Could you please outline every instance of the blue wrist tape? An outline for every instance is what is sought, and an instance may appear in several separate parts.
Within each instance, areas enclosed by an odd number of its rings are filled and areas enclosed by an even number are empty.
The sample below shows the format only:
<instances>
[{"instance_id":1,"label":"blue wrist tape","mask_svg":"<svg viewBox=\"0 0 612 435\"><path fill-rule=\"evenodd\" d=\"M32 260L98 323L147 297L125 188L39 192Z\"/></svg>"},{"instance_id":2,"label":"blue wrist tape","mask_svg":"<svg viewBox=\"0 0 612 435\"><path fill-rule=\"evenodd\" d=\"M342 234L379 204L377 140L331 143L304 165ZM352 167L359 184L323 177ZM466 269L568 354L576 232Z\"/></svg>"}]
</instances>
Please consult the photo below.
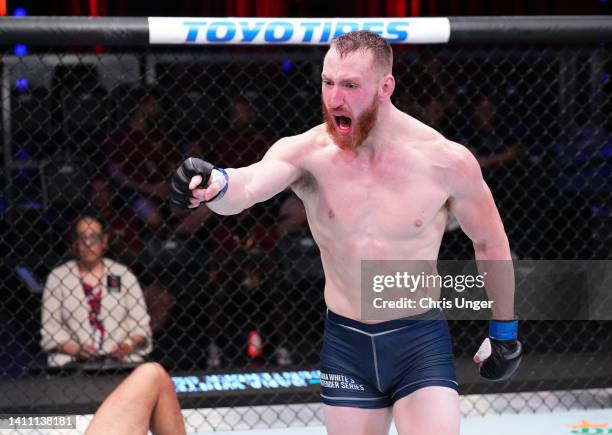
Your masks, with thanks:
<instances>
[{"instance_id":1,"label":"blue wrist tape","mask_svg":"<svg viewBox=\"0 0 612 435\"><path fill-rule=\"evenodd\" d=\"M209 203L220 200L225 194L227 191L229 184L229 178L227 172L222 168L215 167L214 170L217 170L222 173L225 178L225 185L214 197L207 201L205 202Z\"/></svg>"},{"instance_id":2,"label":"blue wrist tape","mask_svg":"<svg viewBox=\"0 0 612 435\"><path fill-rule=\"evenodd\" d=\"M518 337L518 320L504 321L491 320L489 323L489 337L493 339L503 341L516 340Z\"/></svg>"}]
</instances>

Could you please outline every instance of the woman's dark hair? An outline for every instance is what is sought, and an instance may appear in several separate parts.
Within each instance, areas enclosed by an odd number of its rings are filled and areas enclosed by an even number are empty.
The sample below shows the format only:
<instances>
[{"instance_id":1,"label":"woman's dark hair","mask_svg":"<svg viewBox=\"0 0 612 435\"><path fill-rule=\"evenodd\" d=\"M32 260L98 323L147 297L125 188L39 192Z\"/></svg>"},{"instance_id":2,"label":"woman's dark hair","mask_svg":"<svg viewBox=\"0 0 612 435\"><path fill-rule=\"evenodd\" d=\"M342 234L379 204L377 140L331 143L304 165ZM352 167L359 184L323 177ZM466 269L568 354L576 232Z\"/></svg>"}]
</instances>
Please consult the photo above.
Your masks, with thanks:
<instances>
[{"instance_id":1,"label":"woman's dark hair","mask_svg":"<svg viewBox=\"0 0 612 435\"><path fill-rule=\"evenodd\" d=\"M108 231L108 224L105 219L104 219L96 212L92 210L88 210L79 214L77 218L74 219L71 226L71 232L72 240L70 241L75 241L77 238L76 230L78 223L85 219L90 219L98 222L101 226L103 234L106 234Z\"/></svg>"}]
</instances>

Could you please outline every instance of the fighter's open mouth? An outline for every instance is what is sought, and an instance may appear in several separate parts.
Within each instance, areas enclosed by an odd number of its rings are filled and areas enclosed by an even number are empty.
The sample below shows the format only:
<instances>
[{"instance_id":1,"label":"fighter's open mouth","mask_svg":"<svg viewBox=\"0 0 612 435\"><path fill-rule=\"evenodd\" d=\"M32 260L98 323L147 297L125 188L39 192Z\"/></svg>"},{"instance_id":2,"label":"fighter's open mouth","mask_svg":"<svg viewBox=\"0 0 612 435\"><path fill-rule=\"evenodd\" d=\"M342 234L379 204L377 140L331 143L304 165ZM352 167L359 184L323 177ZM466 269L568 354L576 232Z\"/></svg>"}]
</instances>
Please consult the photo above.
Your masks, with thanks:
<instances>
[{"instance_id":1,"label":"fighter's open mouth","mask_svg":"<svg viewBox=\"0 0 612 435\"><path fill-rule=\"evenodd\" d=\"M334 116L338 130L342 133L346 133L350 132L351 128L352 121L351 118L343 116Z\"/></svg>"}]
</instances>

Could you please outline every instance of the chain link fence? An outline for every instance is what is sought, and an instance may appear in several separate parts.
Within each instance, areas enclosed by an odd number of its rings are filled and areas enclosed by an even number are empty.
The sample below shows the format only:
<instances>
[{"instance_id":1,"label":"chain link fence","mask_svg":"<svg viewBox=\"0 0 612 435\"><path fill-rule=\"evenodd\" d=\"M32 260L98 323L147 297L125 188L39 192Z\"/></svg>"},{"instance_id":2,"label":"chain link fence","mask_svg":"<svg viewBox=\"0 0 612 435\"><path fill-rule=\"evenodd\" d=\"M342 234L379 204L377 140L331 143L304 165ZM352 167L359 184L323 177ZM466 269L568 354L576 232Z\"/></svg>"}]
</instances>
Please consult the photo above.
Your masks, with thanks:
<instances>
[{"instance_id":1,"label":"chain link fence","mask_svg":"<svg viewBox=\"0 0 612 435\"><path fill-rule=\"evenodd\" d=\"M108 355L133 364L146 359L161 362L172 374L299 370L317 370L323 330L323 277L317 247L309 231L301 202L289 191L235 216L216 216L203 207L190 213L168 207L168 178L184 156L201 156L223 167L238 167L257 161L277 138L303 132L321 122L320 75L324 48L222 48L159 50L114 49L100 54L44 50L18 58L7 48L2 59L2 177L0 235L1 339L0 369L2 410L15 405L15 390L50 388L60 378L74 376L77 360L92 355L77 354L69 343L90 343L99 356L88 363L86 382L109 375ZM609 115L612 108L612 53L604 46L539 47L401 47L396 47L394 73L398 83L392 100L401 109L473 150L497 202L515 257L523 259L610 259L612 212L612 126ZM481 383L469 361L486 332L486 323L452 321L450 325L463 394L610 387L610 323L601 321L523 322L521 336L525 346L525 364L512 382L503 385ZM502 402L487 399L462 408L463 414L492 410L506 412L543 408L584 406L588 403L523 399L527 393L519 393ZM473 247L451 218L442 244L441 259L465 259L473 257ZM263 416L266 408L248 407L234 415L218 411L219 425L235 427L253 416ZM74 258L106 257L107 275L79 271ZM316 394L294 393L281 400L288 403L316 400ZM56 403L51 393L37 405L41 410ZM131 353L122 356L115 346L127 340ZM612 399L608 393L591 401L602 407ZM75 412L93 411L92 404L72 407ZM260 404L274 403L273 394L259 397Z\"/></svg>"}]
</instances>

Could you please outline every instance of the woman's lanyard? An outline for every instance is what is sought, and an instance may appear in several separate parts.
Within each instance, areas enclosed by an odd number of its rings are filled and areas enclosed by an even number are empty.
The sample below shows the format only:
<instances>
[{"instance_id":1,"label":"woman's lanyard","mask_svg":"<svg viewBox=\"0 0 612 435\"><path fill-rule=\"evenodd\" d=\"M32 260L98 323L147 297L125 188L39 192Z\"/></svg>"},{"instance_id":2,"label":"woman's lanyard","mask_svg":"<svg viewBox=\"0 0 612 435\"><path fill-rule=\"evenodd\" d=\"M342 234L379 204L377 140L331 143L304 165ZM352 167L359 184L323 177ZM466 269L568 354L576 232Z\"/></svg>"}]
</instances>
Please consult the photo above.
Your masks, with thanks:
<instances>
[{"instance_id":1,"label":"woman's lanyard","mask_svg":"<svg viewBox=\"0 0 612 435\"><path fill-rule=\"evenodd\" d=\"M83 281L83 277L81 273L80 278L83 290L89 306L88 317L91 329L91 337L93 346L102 351L102 347L106 331L99 316L100 316L102 300L102 291L103 289L100 281L94 286Z\"/></svg>"}]
</instances>

